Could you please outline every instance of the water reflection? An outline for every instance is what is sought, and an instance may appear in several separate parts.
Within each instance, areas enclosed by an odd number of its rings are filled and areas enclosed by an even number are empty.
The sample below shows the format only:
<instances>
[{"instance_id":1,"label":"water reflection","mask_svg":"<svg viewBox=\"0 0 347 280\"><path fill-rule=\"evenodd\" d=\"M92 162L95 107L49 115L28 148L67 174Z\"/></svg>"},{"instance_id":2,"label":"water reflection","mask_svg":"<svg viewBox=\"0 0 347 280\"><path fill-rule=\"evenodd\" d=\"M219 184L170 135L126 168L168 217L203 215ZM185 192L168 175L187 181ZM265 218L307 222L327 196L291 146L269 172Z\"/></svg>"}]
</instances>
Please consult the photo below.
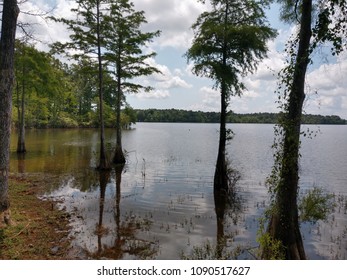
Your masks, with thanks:
<instances>
[{"instance_id":1,"label":"water reflection","mask_svg":"<svg viewBox=\"0 0 347 280\"><path fill-rule=\"evenodd\" d=\"M25 161L26 153L17 153L18 169L18 173L22 174L25 173Z\"/></svg>"},{"instance_id":2,"label":"water reflection","mask_svg":"<svg viewBox=\"0 0 347 280\"><path fill-rule=\"evenodd\" d=\"M98 237L98 249L97 253L99 256L101 255L103 250L102 241L102 236L107 233L107 228L103 227L103 217L104 211L105 197L107 184L109 181L110 175L110 171L106 171L102 170L104 171L99 171L99 186L100 192L99 205L100 203L99 210L99 219L96 231L96 233Z\"/></svg>"},{"instance_id":3,"label":"water reflection","mask_svg":"<svg viewBox=\"0 0 347 280\"><path fill-rule=\"evenodd\" d=\"M225 226L226 222L232 223L234 226L238 224L238 220L242 212L241 201L238 193L233 191L227 192L224 190L215 191L214 192L214 198L216 217L217 227L216 250L216 259L224 259L229 258L238 254L238 252L232 252L230 248L232 244L233 238L236 233L232 231L227 233L225 230Z\"/></svg>"},{"instance_id":4,"label":"water reflection","mask_svg":"<svg viewBox=\"0 0 347 280\"><path fill-rule=\"evenodd\" d=\"M157 247L155 243L136 237L137 231L145 230L149 230L150 222L143 221L141 218L133 215L122 220L121 215L121 186L122 174L124 169L124 165L117 165L112 175L115 177L115 190L113 214L114 224L110 223L107 227L103 222L103 220L107 186L110 182L110 172L104 171L99 173L100 185L99 210L99 219L95 233L98 238L98 249L94 252L88 252L88 254L91 258L98 259L119 259L130 258L145 259L152 258L156 255ZM112 239L103 242L101 238L109 236L110 234ZM113 230L109 229L114 226Z\"/></svg>"},{"instance_id":5,"label":"water reflection","mask_svg":"<svg viewBox=\"0 0 347 280\"><path fill-rule=\"evenodd\" d=\"M239 218L242 212L241 201L240 193L238 193L237 184L241 177L238 171L229 167L228 179L229 181L228 188L218 189L214 188L214 199L216 216L217 228L217 232L216 259L223 259L233 257L231 256L239 253L237 252L232 252L228 251L231 244L228 244L228 241L232 242L235 232L225 233L225 227L226 219L230 220L230 221L234 226L238 224Z\"/></svg>"},{"instance_id":6,"label":"water reflection","mask_svg":"<svg viewBox=\"0 0 347 280\"><path fill-rule=\"evenodd\" d=\"M73 238L72 245L77 256L82 259L149 259L154 258L158 250L158 243L146 237L151 237L151 235L141 234L149 232L153 221L133 212L123 211L121 206L122 194L121 188L122 176L125 171L124 166L118 166L111 171L97 171L90 169L80 177L72 177L68 178L60 189L55 191L50 196L61 201L62 207L72 214L71 218L72 230L71 235Z\"/></svg>"},{"instance_id":7,"label":"water reflection","mask_svg":"<svg viewBox=\"0 0 347 280\"><path fill-rule=\"evenodd\" d=\"M221 188L214 187L213 196L213 200L216 219L216 232L215 245L208 240L199 245L195 245L189 254L182 254L182 259L193 259L197 260L212 259L235 259L239 255L241 251L238 246L234 244L234 239L238 234L238 229L237 229L242 221L243 212L241 194L237 184L241 177L239 172L233 169L228 166L229 171L228 176L228 185Z\"/></svg>"},{"instance_id":8,"label":"water reflection","mask_svg":"<svg viewBox=\"0 0 347 280\"><path fill-rule=\"evenodd\" d=\"M115 169L116 185L116 189L115 204L114 213L115 221L117 229L116 234L116 238L115 247L120 249L121 245L121 238L120 221L121 213L120 209L121 195L121 187L122 175L124 167L124 165L117 165ZM120 259L120 257L117 258Z\"/></svg>"}]
</instances>

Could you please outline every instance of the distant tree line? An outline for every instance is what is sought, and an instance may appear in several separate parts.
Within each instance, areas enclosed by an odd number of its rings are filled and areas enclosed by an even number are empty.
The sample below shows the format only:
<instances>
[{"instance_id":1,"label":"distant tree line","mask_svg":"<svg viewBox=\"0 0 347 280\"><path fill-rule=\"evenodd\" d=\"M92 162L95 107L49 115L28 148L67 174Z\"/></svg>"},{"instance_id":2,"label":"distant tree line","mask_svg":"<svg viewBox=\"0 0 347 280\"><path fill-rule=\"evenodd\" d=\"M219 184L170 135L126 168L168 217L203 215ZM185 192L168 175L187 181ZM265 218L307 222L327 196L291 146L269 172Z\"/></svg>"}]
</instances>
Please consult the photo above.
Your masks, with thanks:
<instances>
[{"instance_id":1,"label":"distant tree line","mask_svg":"<svg viewBox=\"0 0 347 280\"><path fill-rule=\"evenodd\" d=\"M137 115L137 122L179 122L202 123L218 123L220 119L220 112L208 112L174 109L139 109L135 110ZM240 114L229 112L227 118L227 123L259 123L272 124L276 123L280 115L277 113L254 113ZM335 115L327 116L309 114L305 114L303 117L303 123L306 124L347 124L347 121Z\"/></svg>"}]
</instances>

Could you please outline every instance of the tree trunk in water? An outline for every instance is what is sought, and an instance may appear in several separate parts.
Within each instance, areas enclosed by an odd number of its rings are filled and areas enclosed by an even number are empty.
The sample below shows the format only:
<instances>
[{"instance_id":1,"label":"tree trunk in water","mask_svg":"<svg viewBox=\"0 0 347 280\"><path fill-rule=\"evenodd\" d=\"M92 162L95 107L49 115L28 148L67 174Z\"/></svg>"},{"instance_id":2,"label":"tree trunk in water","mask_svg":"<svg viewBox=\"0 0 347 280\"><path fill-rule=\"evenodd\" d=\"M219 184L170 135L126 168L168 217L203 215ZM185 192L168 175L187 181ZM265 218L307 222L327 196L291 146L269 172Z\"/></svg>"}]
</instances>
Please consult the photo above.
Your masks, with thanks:
<instances>
[{"instance_id":1,"label":"tree trunk in water","mask_svg":"<svg viewBox=\"0 0 347 280\"><path fill-rule=\"evenodd\" d=\"M115 164L125 164L126 160L123 152L122 145L121 127L120 120L120 106L118 107L117 105L118 109L117 107L116 128L116 135L117 133L116 139L116 143L115 152L113 160L114 165Z\"/></svg>"},{"instance_id":2,"label":"tree trunk in water","mask_svg":"<svg viewBox=\"0 0 347 280\"><path fill-rule=\"evenodd\" d=\"M226 106L227 108L226 95L224 87L222 85L221 102L221 107L220 128L219 145L216 165L214 177L214 187L215 191L219 191L228 189L228 181L227 166L225 150L226 148Z\"/></svg>"},{"instance_id":3,"label":"tree trunk in water","mask_svg":"<svg viewBox=\"0 0 347 280\"><path fill-rule=\"evenodd\" d=\"M121 100L122 96L121 85L121 65L119 62L117 65L117 96L116 117L116 132L117 136L116 141L116 146L113 161L114 164L125 164L126 160L123 152L122 145L122 137L121 132L122 134L121 121ZM119 60L120 62L120 57Z\"/></svg>"},{"instance_id":4,"label":"tree trunk in water","mask_svg":"<svg viewBox=\"0 0 347 280\"><path fill-rule=\"evenodd\" d=\"M9 154L10 146L10 141L12 105L12 93L14 82L14 60L15 38L17 18L19 13L19 9L16 0L4 0L3 3L2 22L0 48L0 225L4 222L9 225L10 221L9 210L10 205L8 193Z\"/></svg>"},{"instance_id":5,"label":"tree trunk in water","mask_svg":"<svg viewBox=\"0 0 347 280\"><path fill-rule=\"evenodd\" d=\"M300 144L300 133L302 110L305 95L304 90L307 67L309 63L311 31L312 4L312 0L303 0L301 9L302 14L299 38L299 44L289 99L288 110L285 117L283 147L283 156L281 164L281 171L277 194L273 212L269 223L268 232L273 239L281 241L284 251L284 255L286 259L306 259L304 248L299 226L298 215L297 199L299 175L298 165ZM271 252L265 250L263 253L263 258L271 258Z\"/></svg>"}]
</instances>

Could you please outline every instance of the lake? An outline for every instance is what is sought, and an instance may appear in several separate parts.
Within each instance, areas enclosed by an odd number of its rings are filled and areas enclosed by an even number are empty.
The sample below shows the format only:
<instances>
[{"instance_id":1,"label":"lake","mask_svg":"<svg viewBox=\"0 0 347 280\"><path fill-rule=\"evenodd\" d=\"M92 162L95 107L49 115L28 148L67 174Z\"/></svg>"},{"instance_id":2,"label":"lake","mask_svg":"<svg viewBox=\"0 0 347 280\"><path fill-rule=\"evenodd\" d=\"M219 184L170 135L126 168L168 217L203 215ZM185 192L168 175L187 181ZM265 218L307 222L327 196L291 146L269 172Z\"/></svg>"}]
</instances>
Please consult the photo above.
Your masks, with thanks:
<instances>
[{"instance_id":1,"label":"lake","mask_svg":"<svg viewBox=\"0 0 347 280\"><path fill-rule=\"evenodd\" d=\"M28 130L26 134L26 146L28 151L23 160L15 153L17 136L13 133L11 148L11 172L51 174L59 178L47 186L47 197L57 200L61 208L69 212L71 216L73 247L81 258L140 259L175 259L196 257L215 258L217 241L223 245L222 252L226 257L237 256L242 259L252 259L257 247L256 237L260 219L268 203L268 195L265 181L271 170L273 162L271 145L274 139L273 125L259 124L229 124L236 135L227 147L231 166L242 175L236 186L238 195L237 203L227 209L222 223L217 223L213 190L213 177L218 145L218 124L137 123L134 128L123 132L123 147L127 153L127 163L123 169L115 168L108 174L101 175L94 170L98 163L99 141L98 130L86 129ZM311 139L303 137L300 166L300 189L302 194L315 187L319 187L328 193L334 194L335 208L326 221L314 223L302 222L301 227L306 252L308 259L347 259L347 126L303 126L303 131L308 129L317 135ZM107 149L110 155L116 139L114 130L106 130Z\"/></svg>"}]
</instances>

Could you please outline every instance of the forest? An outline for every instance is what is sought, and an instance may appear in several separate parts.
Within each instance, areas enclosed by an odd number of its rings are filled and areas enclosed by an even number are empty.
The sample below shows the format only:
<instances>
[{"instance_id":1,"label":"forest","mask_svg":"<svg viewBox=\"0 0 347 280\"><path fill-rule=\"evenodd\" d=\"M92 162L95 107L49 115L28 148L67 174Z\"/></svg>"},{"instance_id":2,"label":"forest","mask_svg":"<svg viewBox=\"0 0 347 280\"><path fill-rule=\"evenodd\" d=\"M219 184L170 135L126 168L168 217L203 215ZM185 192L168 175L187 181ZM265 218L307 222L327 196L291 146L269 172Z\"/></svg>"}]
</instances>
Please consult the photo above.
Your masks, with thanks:
<instances>
[{"instance_id":1,"label":"forest","mask_svg":"<svg viewBox=\"0 0 347 280\"><path fill-rule=\"evenodd\" d=\"M63 25L69 33L69 41L57 40L46 46L50 51L37 50L33 34L26 29L30 24L18 21L18 15L32 12L19 10L26 1L2 0L0 53L0 259L42 258L57 259L154 259L159 258L204 259L220 259L305 260L309 258L346 258L346 232L347 196L345 190L345 130L346 120L336 115L325 116L305 114L305 103L308 97L307 75L319 51L324 47L334 59L339 60L347 49L347 0L250 1L228 0L197 0L208 8L198 15L191 27L192 35L184 54L191 75L212 81L211 89L217 93L220 110L216 112L191 111L178 109L132 109L127 96L155 91L154 83L142 83L140 78L154 75L156 81L166 81L161 75L167 70L153 62L157 54L150 44L161 36L161 30L152 30L143 10L138 10L130 0L76 0L70 10L74 17L46 15L45 20ZM238 114L231 101L233 97L242 97L247 88L245 78L257 72L260 63L268 57L270 44L280 33L269 24L266 11L276 2L281 7L280 20L295 27L283 48L284 65L276 74L277 83L273 91L279 113L260 113ZM320 129L302 128L304 124L324 124L325 135L316 138ZM240 126L237 136L229 123L275 124L271 126L251 125ZM211 125L164 124L169 123L216 123ZM322 239L321 232L329 232L328 241ZM327 243L338 251L328 250L323 246ZM138 129L127 129L138 122ZM71 250L72 238L77 245ZM235 242L241 232L241 243Z\"/></svg>"},{"instance_id":2,"label":"forest","mask_svg":"<svg viewBox=\"0 0 347 280\"><path fill-rule=\"evenodd\" d=\"M25 110L25 126L28 128L65 128L88 127L99 127L98 95L95 89L96 78L94 72L87 60L82 63L69 65L54 57L53 54L37 50L35 46L16 40L15 65L16 82L12 99L13 104L12 117L12 124L13 128L18 128L23 103ZM105 126L110 127L115 127L116 123L116 110L115 105L114 82L109 73L105 72L104 101L104 116ZM136 121L134 112L130 106L125 104L121 114L121 120L123 128Z\"/></svg>"},{"instance_id":3,"label":"forest","mask_svg":"<svg viewBox=\"0 0 347 280\"><path fill-rule=\"evenodd\" d=\"M193 111L174 109L149 109L137 110L135 109L137 122L181 122L204 123L218 123L220 119L220 113L216 112L211 112ZM227 123L257 123L274 124L278 122L279 114L273 113L256 113L240 114L229 112L227 118ZM324 116L320 115L304 114L302 122L304 124L337 124L342 125L346 124L346 120L342 119L338 116Z\"/></svg>"}]
</instances>

